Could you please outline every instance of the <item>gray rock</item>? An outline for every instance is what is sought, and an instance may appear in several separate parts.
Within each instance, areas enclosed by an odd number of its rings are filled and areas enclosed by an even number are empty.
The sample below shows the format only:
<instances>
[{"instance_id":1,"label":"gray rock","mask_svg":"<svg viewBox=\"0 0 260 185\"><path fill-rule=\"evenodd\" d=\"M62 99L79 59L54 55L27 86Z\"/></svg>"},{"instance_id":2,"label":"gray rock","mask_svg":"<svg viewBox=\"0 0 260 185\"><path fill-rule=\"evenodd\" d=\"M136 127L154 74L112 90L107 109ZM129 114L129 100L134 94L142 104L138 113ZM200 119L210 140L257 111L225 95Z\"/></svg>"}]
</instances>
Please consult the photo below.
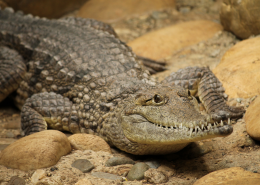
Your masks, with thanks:
<instances>
[{"instance_id":1,"label":"gray rock","mask_svg":"<svg viewBox=\"0 0 260 185\"><path fill-rule=\"evenodd\" d=\"M131 181L136 180L140 180L144 179L144 172L148 170L149 168L150 167L146 164L142 162L141 163L137 163L132 167L127 176L127 179Z\"/></svg>"},{"instance_id":2,"label":"gray rock","mask_svg":"<svg viewBox=\"0 0 260 185\"><path fill-rule=\"evenodd\" d=\"M157 161L147 161L145 162L150 168L157 169L160 165L161 164Z\"/></svg>"},{"instance_id":3,"label":"gray rock","mask_svg":"<svg viewBox=\"0 0 260 185\"><path fill-rule=\"evenodd\" d=\"M79 159L75 161L74 161L71 166L78 169L84 173L91 171L94 167L94 166L89 160L85 159Z\"/></svg>"},{"instance_id":4,"label":"gray rock","mask_svg":"<svg viewBox=\"0 0 260 185\"><path fill-rule=\"evenodd\" d=\"M11 178L7 185L25 185L25 180L24 179L17 176L15 176L11 177Z\"/></svg>"},{"instance_id":5,"label":"gray rock","mask_svg":"<svg viewBox=\"0 0 260 185\"><path fill-rule=\"evenodd\" d=\"M96 177L101 178L113 180L120 180L123 178L121 177L113 174L101 172L94 172L92 173L91 174L91 175Z\"/></svg>"},{"instance_id":6,"label":"gray rock","mask_svg":"<svg viewBox=\"0 0 260 185\"><path fill-rule=\"evenodd\" d=\"M135 164L135 162L131 159L124 157L113 157L109 159L106 161L106 162L105 166L109 167L111 166L115 166L125 164Z\"/></svg>"}]
</instances>

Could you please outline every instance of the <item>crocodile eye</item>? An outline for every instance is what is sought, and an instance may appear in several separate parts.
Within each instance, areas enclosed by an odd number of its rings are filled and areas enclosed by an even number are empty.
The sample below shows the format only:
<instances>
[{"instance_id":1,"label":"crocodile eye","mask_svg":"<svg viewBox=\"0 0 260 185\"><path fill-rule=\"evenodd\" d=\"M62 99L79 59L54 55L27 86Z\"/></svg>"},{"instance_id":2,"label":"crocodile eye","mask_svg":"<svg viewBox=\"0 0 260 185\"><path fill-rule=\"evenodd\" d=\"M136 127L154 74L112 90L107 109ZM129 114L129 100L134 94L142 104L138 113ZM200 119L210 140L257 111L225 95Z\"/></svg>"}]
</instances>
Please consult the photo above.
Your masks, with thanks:
<instances>
[{"instance_id":1,"label":"crocodile eye","mask_svg":"<svg viewBox=\"0 0 260 185\"><path fill-rule=\"evenodd\" d=\"M153 97L154 102L157 103L161 103L163 101L163 97L157 94Z\"/></svg>"}]
</instances>

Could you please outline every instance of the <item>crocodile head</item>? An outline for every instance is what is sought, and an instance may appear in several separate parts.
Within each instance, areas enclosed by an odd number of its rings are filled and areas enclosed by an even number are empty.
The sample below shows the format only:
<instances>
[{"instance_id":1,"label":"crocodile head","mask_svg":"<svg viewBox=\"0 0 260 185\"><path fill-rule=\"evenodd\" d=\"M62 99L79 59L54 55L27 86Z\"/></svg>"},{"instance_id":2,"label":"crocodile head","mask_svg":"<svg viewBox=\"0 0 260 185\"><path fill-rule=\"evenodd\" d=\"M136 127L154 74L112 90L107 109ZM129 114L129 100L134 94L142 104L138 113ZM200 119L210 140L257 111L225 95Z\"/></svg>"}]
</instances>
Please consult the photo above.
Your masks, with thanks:
<instances>
[{"instance_id":1,"label":"crocodile head","mask_svg":"<svg viewBox=\"0 0 260 185\"><path fill-rule=\"evenodd\" d=\"M189 91L177 86L173 88L163 86L142 90L136 93L126 105L124 109L121 113L121 124L123 132L126 138L132 142L140 144L151 145L175 145L221 136L226 136L233 132L233 128L227 121L215 122L211 119L209 115L204 115L200 113L197 100L192 96L191 96Z\"/></svg>"}]
</instances>

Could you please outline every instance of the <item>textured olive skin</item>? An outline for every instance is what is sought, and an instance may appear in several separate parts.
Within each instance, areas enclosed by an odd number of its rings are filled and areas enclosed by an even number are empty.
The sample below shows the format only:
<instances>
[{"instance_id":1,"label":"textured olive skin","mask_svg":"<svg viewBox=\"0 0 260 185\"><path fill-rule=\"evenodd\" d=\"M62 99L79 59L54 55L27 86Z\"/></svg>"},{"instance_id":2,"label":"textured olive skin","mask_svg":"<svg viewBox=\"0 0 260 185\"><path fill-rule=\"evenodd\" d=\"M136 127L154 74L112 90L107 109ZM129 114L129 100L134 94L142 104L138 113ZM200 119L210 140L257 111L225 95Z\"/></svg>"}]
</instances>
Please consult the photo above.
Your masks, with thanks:
<instances>
[{"instance_id":1,"label":"textured olive skin","mask_svg":"<svg viewBox=\"0 0 260 185\"><path fill-rule=\"evenodd\" d=\"M21 108L21 126L23 134L27 135L50 128L75 133L79 132L98 135L106 140L111 146L115 146L124 151L138 155L151 154L164 154L179 151L189 143L198 140L220 136L226 136L232 132L232 126L228 125L227 119L240 117L244 114L244 109L227 106L225 102L224 90L221 83L208 68L189 67L172 74L161 83L154 81L128 46L117 38L112 28L104 23L87 19L71 18L56 20L49 20L15 13L10 9L0 10L0 44L2 48L0 52L0 75L4 76L1 80L0 101L14 91L16 91L15 103ZM198 102L192 95L198 95L208 114L200 114L198 107ZM4 67L9 65L12 69ZM15 70L18 75L13 75Z\"/></svg>"}]
</instances>

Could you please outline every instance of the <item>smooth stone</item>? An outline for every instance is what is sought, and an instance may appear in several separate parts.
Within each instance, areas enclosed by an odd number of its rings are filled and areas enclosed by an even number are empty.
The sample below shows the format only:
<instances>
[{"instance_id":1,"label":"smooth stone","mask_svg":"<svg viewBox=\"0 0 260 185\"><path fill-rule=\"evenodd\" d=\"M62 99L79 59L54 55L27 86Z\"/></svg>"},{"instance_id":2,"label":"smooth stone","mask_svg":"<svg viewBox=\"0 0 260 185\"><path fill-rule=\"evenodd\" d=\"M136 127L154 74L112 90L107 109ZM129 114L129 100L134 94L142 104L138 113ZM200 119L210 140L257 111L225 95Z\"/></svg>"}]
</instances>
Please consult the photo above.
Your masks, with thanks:
<instances>
[{"instance_id":1,"label":"smooth stone","mask_svg":"<svg viewBox=\"0 0 260 185\"><path fill-rule=\"evenodd\" d=\"M157 161L146 161L145 163L151 168L158 169L156 168L160 167L161 164Z\"/></svg>"},{"instance_id":2,"label":"smooth stone","mask_svg":"<svg viewBox=\"0 0 260 185\"><path fill-rule=\"evenodd\" d=\"M128 43L128 44L133 50L136 54L143 57L150 58L156 60L162 60L171 56L175 52L185 47L190 46L213 37L215 34L223 29L221 25L217 23L211 21L205 20L199 20L195 21L191 21L180 23L154 31L148 33Z\"/></svg>"},{"instance_id":3,"label":"smooth stone","mask_svg":"<svg viewBox=\"0 0 260 185\"><path fill-rule=\"evenodd\" d=\"M258 96L249 106L245 114L244 118L245 120L247 133L254 139L260 141L260 114L259 116L260 110L260 96Z\"/></svg>"},{"instance_id":4,"label":"smooth stone","mask_svg":"<svg viewBox=\"0 0 260 185\"><path fill-rule=\"evenodd\" d=\"M113 157L109 159L105 162L107 163L104 165L108 167L115 166L125 164L135 164L135 162L131 159L124 157Z\"/></svg>"},{"instance_id":5,"label":"smooth stone","mask_svg":"<svg viewBox=\"0 0 260 185\"><path fill-rule=\"evenodd\" d=\"M247 171L240 167L231 167L233 168L229 168L216 171L208 174L204 176L195 182L193 185L244 185L242 184L249 185L254 185L259 184L260 180L260 174Z\"/></svg>"},{"instance_id":6,"label":"smooth stone","mask_svg":"<svg viewBox=\"0 0 260 185\"><path fill-rule=\"evenodd\" d=\"M92 185L91 181L89 181L89 180L85 178L80 180L76 183L74 184L76 185Z\"/></svg>"},{"instance_id":7,"label":"smooth stone","mask_svg":"<svg viewBox=\"0 0 260 185\"><path fill-rule=\"evenodd\" d=\"M25 185L26 183L24 179L20 177L16 176L15 176L11 177L11 178L7 185Z\"/></svg>"},{"instance_id":8,"label":"smooth stone","mask_svg":"<svg viewBox=\"0 0 260 185\"><path fill-rule=\"evenodd\" d=\"M96 177L101 178L113 180L120 180L123 178L121 177L113 174L101 172L94 172L92 173L91 174L91 175Z\"/></svg>"},{"instance_id":9,"label":"smooth stone","mask_svg":"<svg viewBox=\"0 0 260 185\"><path fill-rule=\"evenodd\" d=\"M141 180L144 179L144 175L145 171L147 171L149 168L150 167L146 164L142 162L138 163L137 163L132 167L127 176L127 179L131 181L137 180Z\"/></svg>"},{"instance_id":10,"label":"smooth stone","mask_svg":"<svg viewBox=\"0 0 260 185\"><path fill-rule=\"evenodd\" d=\"M258 79L260 79L260 37L255 37L255 38L244 40L240 42L231 48L225 53L220 62L213 71L216 76L222 83L225 89L225 93L229 95L229 98L249 98L259 94L260 90L260 84Z\"/></svg>"},{"instance_id":11,"label":"smooth stone","mask_svg":"<svg viewBox=\"0 0 260 185\"><path fill-rule=\"evenodd\" d=\"M111 151L110 147L106 142L106 141L101 138L101 137L89 134L83 134L78 133L80 134L74 134L69 137L68 138L69 142L70 141L72 148L79 150L89 150L98 151L102 151L106 152L111 153Z\"/></svg>"},{"instance_id":12,"label":"smooth stone","mask_svg":"<svg viewBox=\"0 0 260 185\"><path fill-rule=\"evenodd\" d=\"M90 172L93 168L94 170L94 166L89 160L85 159L79 159L75 161L74 161L71 166L78 169L84 173Z\"/></svg>"},{"instance_id":13,"label":"smooth stone","mask_svg":"<svg viewBox=\"0 0 260 185\"><path fill-rule=\"evenodd\" d=\"M259 16L260 8L260 1L258 0L224 0L221 4L220 13L220 19L224 29L233 32L236 36L240 38L245 39L251 36L252 35L256 35L260 34L260 20Z\"/></svg>"},{"instance_id":14,"label":"smooth stone","mask_svg":"<svg viewBox=\"0 0 260 185\"><path fill-rule=\"evenodd\" d=\"M3 150L0 154L0 164L10 168L15 168L26 171L36 169L49 167L55 165L59 161L60 157L65 155L71 152L71 148L70 143L67 138L66 135L59 131L53 130L48 130L40 132L22 138L18 140L11 144Z\"/></svg>"},{"instance_id":15,"label":"smooth stone","mask_svg":"<svg viewBox=\"0 0 260 185\"><path fill-rule=\"evenodd\" d=\"M24 12L26 14L31 14L36 15L41 17L54 18L58 18L65 14L77 9L81 7L86 1L87 0L76 0L70 1L72 0L58 0L52 1L54 0L46 0L42 1L36 0L6 0L5 3L6 1L7 6L12 7L15 11L20 10Z\"/></svg>"},{"instance_id":16,"label":"smooth stone","mask_svg":"<svg viewBox=\"0 0 260 185\"><path fill-rule=\"evenodd\" d=\"M168 181L168 177L162 172L152 168L148 169L148 170L144 172L144 178L149 182L154 184L165 183Z\"/></svg>"},{"instance_id":17,"label":"smooth stone","mask_svg":"<svg viewBox=\"0 0 260 185\"><path fill-rule=\"evenodd\" d=\"M31 182L35 184L40 180L44 178L45 176L46 178L46 173L43 169L39 169L35 171L31 177Z\"/></svg>"},{"instance_id":18,"label":"smooth stone","mask_svg":"<svg viewBox=\"0 0 260 185\"><path fill-rule=\"evenodd\" d=\"M161 8L175 7L175 2L172 0L152 0L154 1L146 0L123 0L125 1L119 0L96 0L94 1L87 1L79 10L77 14L77 16L85 18L90 18L98 20L109 23L117 21L129 16L136 14L142 14L149 11L163 9Z\"/></svg>"}]
</instances>

